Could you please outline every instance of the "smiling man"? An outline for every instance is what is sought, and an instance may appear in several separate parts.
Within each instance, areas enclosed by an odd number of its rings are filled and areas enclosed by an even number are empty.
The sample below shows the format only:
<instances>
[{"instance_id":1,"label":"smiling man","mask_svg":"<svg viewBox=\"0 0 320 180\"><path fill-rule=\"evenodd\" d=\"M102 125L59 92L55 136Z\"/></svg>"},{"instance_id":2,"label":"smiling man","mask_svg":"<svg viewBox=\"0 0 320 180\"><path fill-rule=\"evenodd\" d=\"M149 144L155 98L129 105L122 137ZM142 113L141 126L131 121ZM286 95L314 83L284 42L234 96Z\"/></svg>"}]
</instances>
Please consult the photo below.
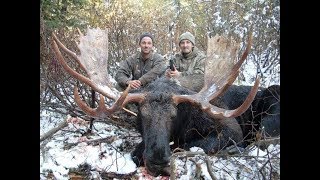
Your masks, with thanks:
<instances>
[{"instance_id":1,"label":"smiling man","mask_svg":"<svg viewBox=\"0 0 320 180\"><path fill-rule=\"evenodd\" d=\"M120 66L116 74L115 79L120 87L121 90L123 90L129 85L134 89L139 88L146 85L157 78L161 76L165 70L166 66L165 65L164 59L160 54L153 52L153 48L154 40L153 36L149 33L144 33L140 35L138 46L139 45L141 51L129 57L125 60L120 63Z\"/></svg>"},{"instance_id":2,"label":"smiling man","mask_svg":"<svg viewBox=\"0 0 320 180\"><path fill-rule=\"evenodd\" d=\"M178 78L176 77L186 76L194 74L204 74L205 58L206 57L204 53L198 49L195 45L195 37L189 32L184 32L179 38L179 42L180 52L176 54L175 55L173 60L175 69L174 71L167 69L165 73L167 77L171 77Z\"/></svg>"}]
</instances>

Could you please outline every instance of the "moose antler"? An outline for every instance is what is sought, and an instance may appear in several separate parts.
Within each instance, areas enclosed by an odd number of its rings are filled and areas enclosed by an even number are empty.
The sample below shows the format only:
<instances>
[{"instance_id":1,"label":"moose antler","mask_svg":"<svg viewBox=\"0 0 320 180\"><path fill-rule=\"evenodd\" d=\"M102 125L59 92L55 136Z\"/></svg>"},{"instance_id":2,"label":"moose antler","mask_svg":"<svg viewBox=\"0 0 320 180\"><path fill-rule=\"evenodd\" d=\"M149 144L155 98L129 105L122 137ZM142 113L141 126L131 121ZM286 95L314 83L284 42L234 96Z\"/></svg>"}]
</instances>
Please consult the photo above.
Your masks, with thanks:
<instances>
[{"instance_id":1,"label":"moose antler","mask_svg":"<svg viewBox=\"0 0 320 180\"><path fill-rule=\"evenodd\" d=\"M100 93L100 98L99 105L96 109L91 108L84 103L80 98L78 94L78 89L76 86L74 90L75 101L82 110L87 114L93 117L100 118L104 118L108 116L117 111L127 103L134 101L141 101L146 96L143 94L133 94L127 95L130 89L130 85L124 92L121 93L113 87L109 77L107 68L108 64L108 30L102 30L98 29L87 29L87 35L84 37L80 31L80 42L81 43L77 44L80 51L82 55L79 56L64 46L59 40L54 33L52 34L53 38L53 48L58 60L61 64L64 69L73 77L86 84L96 91ZM65 52L73 58L80 66L87 73L88 77L81 74L69 67L62 55L59 49L59 47ZM109 108L106 107L104 103L104 97L102 96L115 100L115 103Z\"/></svg>"},{"instance_id":2,"label":"moose antler","mask_svg":"<svg viewBox=\"0 0 320 180\"><path fill-rule=\"evenodd\" d=\"M100 93L99 107L93 109L88 106L79 98L77 86L74 91L75 101L82 110L87 114L93 117L104 118L111 115L113 112L117 111L126 104L130 102L141 102L145 99L146 93L129 93L130 86L122 93L112 87L107 70L108 60L108 44L107 30L93 29L88 29L85 37L80 32L80 42L78 46L82 55L80 56L66 48L53 33L53 48L56 55L63 68L72 76L82 82L90 86L96 91ZM236 58L239 45L233 41L229 41L219 35L208 39L207 59L205 67L204 86L199 93L192 95L173 95L173 101L177 104L184 102L189 102L195 105L199 105L202 109L214 118L233 117L239 116L249 107L257 92L259 83L259 78L257 78L255 84L247 98L241 106L234 110L225 110L209 103L223 93L235 80L239 73L239 69L249 52L251 45L251 33L250 33L247 47L240 60L237 63ZM60 52L59 47L79 63L80 67L87 73L88 77L77 72L68 66ZM116 101L109 109L105 105L103 95Z\"/></svg>"},{"instance_id":3,"label":"moose antler","mask_svg":"<svg viewBox=\"0 0 320 180\"><path fill-rule=\"evenodd\" d=\"M203 111L207 112L210 115L215 118L235 117L240 115L248 109L256 94L258 90L258 86L261 79L258 77L248 96L241 106L234 110L228 110L220 108L209 103L223 93L234 81L237 77L239 73L239 69L246 58L249 52L251 46L252 38L252 33L250 33L248 43L246 49L243 54L240 60L237 62L237 55L239 48L239 44L232 40L228 40L221 36L217 35L212 38L208 38L208 42L207 57L205 66L204 85L200 92L196 94L192 95L174 95L173 99L176 104L183 102L189 102L195 105L199 105Z\"/></svg>"}]
</instances>

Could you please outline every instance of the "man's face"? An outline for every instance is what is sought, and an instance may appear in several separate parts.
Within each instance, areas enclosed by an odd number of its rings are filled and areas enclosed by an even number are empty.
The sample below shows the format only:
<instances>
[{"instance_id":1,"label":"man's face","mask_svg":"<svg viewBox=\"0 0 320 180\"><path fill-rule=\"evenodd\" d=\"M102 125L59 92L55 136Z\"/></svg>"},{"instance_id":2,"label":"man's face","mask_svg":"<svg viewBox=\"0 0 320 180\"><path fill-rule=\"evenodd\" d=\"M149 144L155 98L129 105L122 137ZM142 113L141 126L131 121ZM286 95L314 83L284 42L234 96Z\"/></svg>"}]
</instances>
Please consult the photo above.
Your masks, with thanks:
<instances>
[{"instance_id":1,"label":"man's face","mask_svg":"<svg viewBox=\"0 0 320 180\"><path fill-rule=\"evenodd\" d=\"M140 44L141 52L145 54L149 54L151 51L153 46L152 39L149 37L144 37L143 39L142 37Z\"/></svg>"},{"instance_id":2,"label":"man's face","mask_svg":"<svg viewBox=\"0 0 320 180\"><path fill-rule=\"evenodd\" d=\"M190 53L192 50L193 45L190 41L185 39L186 40L182 40L179 45L180 49L181 49L182 53Z\"/></svg>"}]
</instances>

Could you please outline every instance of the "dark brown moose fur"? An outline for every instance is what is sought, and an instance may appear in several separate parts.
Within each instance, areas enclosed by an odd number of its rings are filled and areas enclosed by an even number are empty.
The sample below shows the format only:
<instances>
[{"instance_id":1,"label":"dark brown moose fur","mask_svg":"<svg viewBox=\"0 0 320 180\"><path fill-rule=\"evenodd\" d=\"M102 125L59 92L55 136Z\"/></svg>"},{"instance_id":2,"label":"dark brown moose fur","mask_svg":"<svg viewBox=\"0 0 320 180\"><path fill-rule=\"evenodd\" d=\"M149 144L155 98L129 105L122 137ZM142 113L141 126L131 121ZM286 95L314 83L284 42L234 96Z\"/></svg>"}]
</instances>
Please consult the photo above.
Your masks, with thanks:
<instances>
[{"instance_id":1,"label":"dark brown moose fur","mask_svg":"<svg viewBox=\"0 0 320 180\"><path fill-rule=\"evenodd\" d=\"M143 89L138 92L147 92L146 102L140 104L139 107L137 126L142 135L142 141L132 153L132 157L135 163L139 166L143 165L147 166L148 171L155 176L162 174L168 174L164 170L168 164L172 149L177 147L187 149L187 150L193 146L200 147L207 153L213 153L230 145L234 142L240 143L243 138L241 129L235 118L229 118L221 120L211 118L198 107L187 103L181 103L176 106L172 100L172 94L196 94L193 91L177 85L175 81L165 78L160 78ZM215 105L226 108L226 106L221 102L216 101ZM173 141L174 145L170 148L169 143Z\"/></svg>"},{"instance_id":2,"label":"dark brown moose fur","mask_svg":"<svg viewBox=\"0 0 320 180\"><path fill-rule=\"evenodd\" d=\"M244 144L245 146L255 141L257 132L261 133L263 129L265 136L270 137L275 137L280 135L280 85L273 85L266 88L260 87L260 91L258 91L250 107L241 115L236 118L242 129L244 138ZM230 109L235 108L242 104L250 90L251 90L251 86L241 86L233 85L228 88L228 90L218 99L224 102Z\"/></svg>"}]
</instances>

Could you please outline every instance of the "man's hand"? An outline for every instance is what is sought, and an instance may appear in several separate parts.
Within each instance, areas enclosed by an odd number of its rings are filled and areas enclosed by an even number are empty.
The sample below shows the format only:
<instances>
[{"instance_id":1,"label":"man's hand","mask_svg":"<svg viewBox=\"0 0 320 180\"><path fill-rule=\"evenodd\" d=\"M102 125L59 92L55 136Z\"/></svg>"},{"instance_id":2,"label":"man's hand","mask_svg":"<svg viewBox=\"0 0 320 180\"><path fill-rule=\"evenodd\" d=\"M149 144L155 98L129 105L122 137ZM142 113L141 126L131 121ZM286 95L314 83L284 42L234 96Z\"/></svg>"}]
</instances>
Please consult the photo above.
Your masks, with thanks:
<instances>
[{"instance_id":1,"label":"man's hand","mask_svg":"<svg viewBox=\"0 0 320 180\"><path fill-rule=\"evenodd\" d=\"M168 78L172 77L176 78L177 77L181 74L180 73L176 68L173 64L174 70L173 72L171 69L167 69L165 73L166 77L170 77Z\"/></svg>"},{"instance_id":2,"label":"man's hand","mask_svg":"<svg viewBox=\"0 0 320 180\"><path fill-rule=\"evenodd\" d=\"M141 82L138 80L131 80L127 82L127 85L134 89L142 87L141 86Z\"/></svg>"}]
</instances>

